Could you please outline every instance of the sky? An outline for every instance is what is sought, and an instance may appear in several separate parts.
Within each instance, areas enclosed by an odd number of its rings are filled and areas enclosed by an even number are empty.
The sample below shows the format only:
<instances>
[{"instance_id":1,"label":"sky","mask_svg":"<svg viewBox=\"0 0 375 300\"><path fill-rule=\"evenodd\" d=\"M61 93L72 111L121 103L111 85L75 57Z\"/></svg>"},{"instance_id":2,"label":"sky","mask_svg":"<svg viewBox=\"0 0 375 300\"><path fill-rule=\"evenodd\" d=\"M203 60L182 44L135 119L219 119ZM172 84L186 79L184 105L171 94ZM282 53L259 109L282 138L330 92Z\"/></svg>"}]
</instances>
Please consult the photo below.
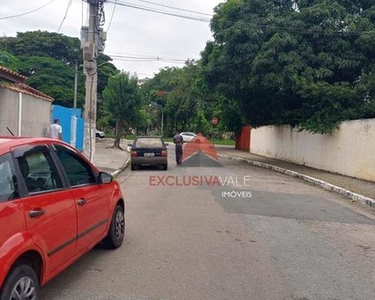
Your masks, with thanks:
<instances>
[{"instance_id":1,"label":"sky","mask_svg":"<svg viewBox=\"0 0 375 300\"><path fill-rule=\"evenodd\" d=\"M204 48L207 41L212 39L212 34L209 27L209 23L195 21L168 16L117 5L113 17L108 33L105 51L107 55L143 55L163 58L196 59L200 57L200 53ZM70 36L79 37L82 24L86 24L88 15L87 4L79 0L56 0L39 11L20 17L2 20L1 18L30 11L50 2L52 0L0 0L0 36L16 36L17 32L40 30L53 32L57 31L64 17L69 1L72 1L70 8L61 28L60 33ZM132 73L137 73L139 78L151 77L161 68L168 66L183 66L183 64L157 61L153 62L134 62L114 60L114 64L120 69ZM212 14L214 7L225 0L148 0L153 2L208 14ZM107 31L114 5L108 2L105 6L106 23L103 27ZM119 0L128 3L156 8L158 7L138 0ZM158 8L180 14L192 16L192 13L172 10L171 8ZM207 17L194 15L200 18Z\"/></svg>"}]
</instances>

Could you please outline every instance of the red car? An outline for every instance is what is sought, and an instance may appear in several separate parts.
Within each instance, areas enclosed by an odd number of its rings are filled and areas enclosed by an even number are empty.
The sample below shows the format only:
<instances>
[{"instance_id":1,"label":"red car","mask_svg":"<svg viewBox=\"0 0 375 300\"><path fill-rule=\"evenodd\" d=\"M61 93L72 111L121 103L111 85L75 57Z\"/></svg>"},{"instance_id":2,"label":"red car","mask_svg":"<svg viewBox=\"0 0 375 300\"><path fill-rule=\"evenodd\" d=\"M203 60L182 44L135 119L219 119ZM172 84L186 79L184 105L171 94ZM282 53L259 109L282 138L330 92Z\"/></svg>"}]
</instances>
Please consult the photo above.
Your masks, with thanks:
<instances>
[{"instance_id":1,"label":"red car","mask_svg":"<svg viewBox=\"0 0 375 300\"><path fill-rule=\"evenodd\" d=\"M66 144L57 140L28 138L0 138L0 300L39 300L39 288L100 242L111 248L119 248L123 242L125 231L125 206L119 185L110 174L101 172L81 155L78 151Z\"/></svg>"}]
</instances>

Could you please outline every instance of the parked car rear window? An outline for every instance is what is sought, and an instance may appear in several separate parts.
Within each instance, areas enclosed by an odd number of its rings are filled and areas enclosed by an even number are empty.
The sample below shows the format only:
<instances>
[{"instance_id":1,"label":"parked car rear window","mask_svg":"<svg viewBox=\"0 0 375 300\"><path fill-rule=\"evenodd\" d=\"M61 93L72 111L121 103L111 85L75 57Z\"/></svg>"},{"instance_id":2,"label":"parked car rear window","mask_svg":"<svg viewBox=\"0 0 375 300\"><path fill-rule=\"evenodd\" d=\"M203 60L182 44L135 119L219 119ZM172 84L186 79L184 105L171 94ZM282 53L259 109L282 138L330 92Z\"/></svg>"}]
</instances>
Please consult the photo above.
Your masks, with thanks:
<instances>
[{"instance_id":1,"label":"parked car rear window","mask_svg":"<svg viewBox=\"0 0 375 300\"><path fill-rule=\"evenodd\" d=\"M0 156L0 202L11 200L15 198L17 193L16 190L16 180L14 171L10 155L8 154L6 155Z\"/></svg>"},{"instance_id":2,"label":"parked car rear window","mask_svg":"<svg viewBox=\"0 0 375 300\"><path fill-rule=\"evenodd\" d=\"M138 138L136 141L135 147L138 148L164 148L162 140L159 138Z\"/></svg>"}]
</instances>

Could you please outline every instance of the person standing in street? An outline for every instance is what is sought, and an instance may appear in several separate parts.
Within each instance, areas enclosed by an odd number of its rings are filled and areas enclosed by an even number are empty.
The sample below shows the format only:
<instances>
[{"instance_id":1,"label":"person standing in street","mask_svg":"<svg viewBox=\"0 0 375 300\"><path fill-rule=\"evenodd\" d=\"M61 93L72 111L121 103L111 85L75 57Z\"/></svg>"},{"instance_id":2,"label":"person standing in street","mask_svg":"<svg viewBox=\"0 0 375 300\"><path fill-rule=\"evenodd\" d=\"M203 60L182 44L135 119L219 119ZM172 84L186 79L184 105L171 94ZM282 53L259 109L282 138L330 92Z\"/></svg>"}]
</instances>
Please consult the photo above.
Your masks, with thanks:
<instances>
[{"instance_id":1,"label":"person standing in street","mask_svg":"<svg viewBox=\"0 0 375 300\"><path fill-rule=\"evenodd\" d=\"M177 132L173 139L173 141L175 145L175 151L176 161L177 165L181 165L182 164L183 150L183 137L179 134L181 133Z\"/></svg>"},{"instance_id":2,"label":"person standing in street","mask_svg":"<svg viewBox=\"0 0 375 300\"><path fill-rule=\"evenodd\" d=\"M55 139L63 140L62 139L62 128L60 124L59 119L55 119L53 124L50 125L49 128L48 134L50 138Z\"/></svg>"}]
</instances>

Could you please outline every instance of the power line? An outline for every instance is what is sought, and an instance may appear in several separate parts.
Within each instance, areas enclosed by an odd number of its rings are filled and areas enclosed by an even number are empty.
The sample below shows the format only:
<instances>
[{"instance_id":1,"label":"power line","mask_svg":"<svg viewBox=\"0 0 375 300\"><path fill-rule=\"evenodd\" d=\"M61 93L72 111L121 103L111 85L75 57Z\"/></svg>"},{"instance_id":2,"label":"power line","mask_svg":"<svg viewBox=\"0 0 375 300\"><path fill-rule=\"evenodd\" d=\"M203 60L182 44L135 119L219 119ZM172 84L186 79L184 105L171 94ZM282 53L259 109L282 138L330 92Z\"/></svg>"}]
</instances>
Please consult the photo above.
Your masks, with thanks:
<instances>
[{"instance_id":1,"label":"power line","mask_svg":"<svg viewBox=\"0 0 375 300\"><path fill-rule=\"evenodd\" d=\"M148 54L143 54L125 53L106 53L106 55L111 56L133 56L145 58L148 58L153 57L151 58L160 57L166 57L162 55ZM168 56L170 57L167 58L172 59L182 60L181 58L173 57Z\"/></svg>"},{"instance_id":2,"label":"power line","mask_svg":"<svg viewBox=\"0 0 375 300\"><path fill-rule=\"evenodd\" d=\"M166 15L177 17L190 20L204 22L209 23L210 21L209 19L205 19L192 16L184 15L179 14L168 11L159 10L151 7L137 5L135 4L117 1L118 5L131 8L150 12ZM115 3L114 1L109 0L108 3Z\"/></svg>"},{"instance_id":3,"label":"power line","mask_svg":"<svg viewBox=\"0 0 375 300\"><path fill-rule=\"evenodd\" d=\"M153 60L165 60L183 62L185 62L189 59L185 59L168 57L155 56L147 55L128 54L127 54L106 54L112 58L117 58L136 59L141 59L148 60L146 59Z\"/></svg>"},{"instance_id":4,"label":"power line","mask_svg":"<svg viewBox=\"0 0 375 300\"><path fill-rule=\"evenodd\" d=\"M137 62L141 63L146 62L162 62L166 63L181 64L185 64L185 61L179 61L163 59L146 59L128 58L111 58L116 61L133 62Z\"/></svg>"},{"instance_id":5,"label":"power line","mask_svg":"<svg viewBox=\"0 0 375 300\"><path fill-rule=\"evenodd\" d=\"M213 15L211 14L195 11L181 8L157 3L155 2L144 0L137 0L137 1L146 3L151 4L157 6L168 8L181 11L188 12L201 15L206 16L212 17Z\"/></svg>"},{"instance_id":6,"label":"power line","mask_svg":"<svg viewBox=\"0 0 375 300\"><path fill-rule=\"evenodd\" d=\"M4 17L0 17L0 20L9 19L13 18L20 17L27 15L42 9L47 6L56 1L57 0L51 0L51 1L45 4L44 5L30 11L23 13L15 15Z\"/></svg>"},{"instance_id":7,"label":"power line","mask_svg":"<svg viewBox=\"0 0 375 300\"><path fill-rule=\"evenodd\" d=\"M60 32L62 26L67 16L72 3L72 0L68 0L68 2L64 17L63 18L57 31L58 32Z\"/></svg>"},{"instance_id":8,"label":"power line","mask_svg":"<svg viewBox=\"0 0 375 300\"><path fill-rule=\"evenodd\" d=\"M116 8L117 4L117 0L115 0L115 1L112 12L111 16L107 30L107 34L109 32L112 22Z\"/></svg>"},{"instance_id":9,"label":"power line","mask_svg":"<svg viewBox=\"0 0 375 300\"><path fill-rule=\"evenodd\" d=\"M113 60L133 61L150 62L159 62L157 61L164 62L169 62L184 63L187 61L183 60L172 60L160 58L140 58L122 57L114 57Z\"/></svg>"}]
</instances>

